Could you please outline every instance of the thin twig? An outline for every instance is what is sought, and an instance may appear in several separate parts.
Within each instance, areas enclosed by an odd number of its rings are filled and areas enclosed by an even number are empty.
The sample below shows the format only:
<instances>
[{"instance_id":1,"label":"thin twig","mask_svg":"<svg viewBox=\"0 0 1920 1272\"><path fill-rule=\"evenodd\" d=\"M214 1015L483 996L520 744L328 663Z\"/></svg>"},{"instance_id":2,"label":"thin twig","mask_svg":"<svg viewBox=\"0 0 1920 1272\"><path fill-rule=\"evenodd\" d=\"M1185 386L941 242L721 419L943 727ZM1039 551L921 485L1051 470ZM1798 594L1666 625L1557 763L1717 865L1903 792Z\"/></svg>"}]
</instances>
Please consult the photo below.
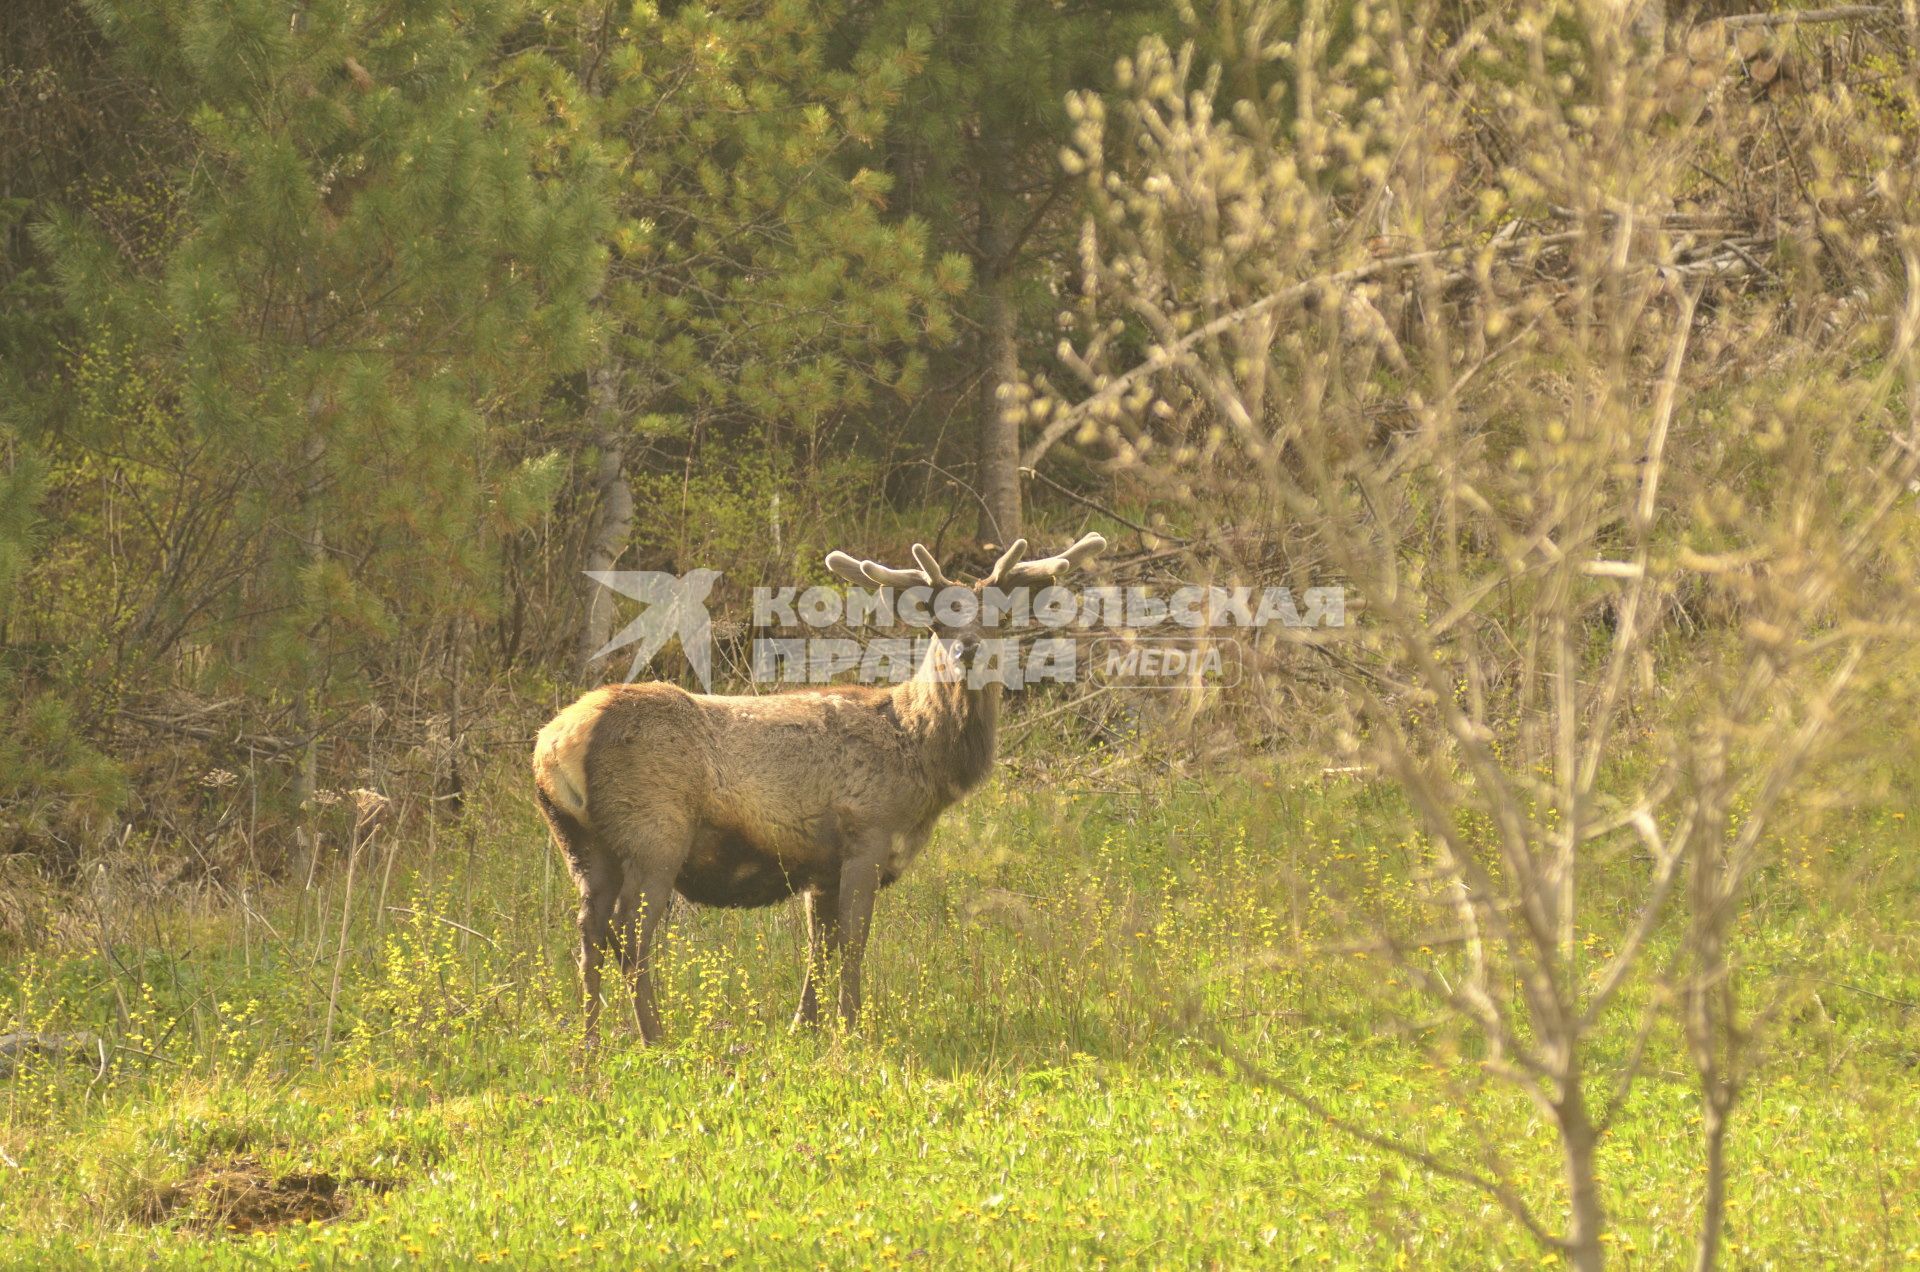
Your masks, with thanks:
<instances>
[{"instance_id":1,"label":"thin twig","mask_svg":"<svg viewBox=\"0 0 1920 1272\"><path fill-rule=\"evenodd\" d=\"M1009 744L1027 735L1040 722L1086 704L1114 689L1115 685L1107 684L1082 697L1071 699L1064 703L1023 719L1009 729L1007 740Z\"/></svg>"},{"instance_id":2,"label":"thin twig","mask_svg":"<svg viewBox=\"0 0 1920 1272\"><path fill-rule=\"evenodd\" d=\"M1120 514L1109 507L1071 490L1029 466L1022 466L1019 470L1021 474L1038 481L1073 501L1100 513L1144 535L1183 545L1191 543L1191 539L1147 527Z\"/></svg>"},{"instance_id":3,"label":"thin twig","mask_svg":"<svg viewBox=\"0 0 1920 1272\"><path fill-rule=\"evenodd\" d=\"M441 923L476 937L486 942L495 949L499 948L496 942L484 934L468 926L442 916L422 912L403 906L387 906L387 911L400 913Z\"/></svg>"},{"instance_id":4,"label":"thin twig","mask_svg":"<svg viewBox=\"0 0 1920 1272\"><path fill-rule=\"evenodd\" d=\"M333 1028L349 933L355 871L362 846L356 845L350 852L344 887L343 908L323 1030L322 1054L330 1054L333 1037Z\"/></svg>"},{"instance_id":5,"label":"thin twig","mask_svg":"<svg viewBox=\"0 0 1920 1272\"><path fill-rule=\"evenodd\" d=\"M1161 345L1144 361L1115 377L1089 397L1061 411L1022 456L1022 465L1034 465L1062 438L1095 409L1118 401L1139 381L1164 370L1197 345L1285 305L1300 301L1326 288L1364 281L1391 271L1467 254L1473 248L1457 245L1375 259L1363 265L1310 278L1267 295L1205 323L1170 345ZM1570 243L1582 237L1582 231L1567 231L1502 241L1489 245L1505 252Z\"/></svg>"}]
</instances>

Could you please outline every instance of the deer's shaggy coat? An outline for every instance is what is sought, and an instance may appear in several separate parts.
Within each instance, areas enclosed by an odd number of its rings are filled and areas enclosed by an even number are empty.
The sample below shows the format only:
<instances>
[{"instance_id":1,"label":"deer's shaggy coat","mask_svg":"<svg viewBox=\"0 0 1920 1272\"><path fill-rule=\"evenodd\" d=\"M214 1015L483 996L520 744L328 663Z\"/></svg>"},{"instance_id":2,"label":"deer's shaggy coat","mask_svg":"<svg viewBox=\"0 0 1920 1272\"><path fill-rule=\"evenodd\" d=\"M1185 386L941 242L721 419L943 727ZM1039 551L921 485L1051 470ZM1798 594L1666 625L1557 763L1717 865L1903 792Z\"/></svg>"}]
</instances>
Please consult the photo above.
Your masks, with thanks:
<instances>
[{"instance_id":1,"label":"deer's shaggy coat","mask_svg":"<svg viewBox=\"0 0 1920 1272\"><path fill-rule=\"evenodd\" d=\"M675 891L702 905L752 907L804 895L809 912L809 963L799 1016L807 1022L817 1018L817 985L829 956L841 956L840 1011L851 1020L859 1007L859 967L876 891L897 879L928 840L938 815L989 776L1002 688L996 681L969 686L964 663L980 637L975 628L938 631L916 676L899 686L812 689L765 696L694 695L664 683L613 685L590 691L540 730L533 759L537 797L580 889L580 954L590 1037L597 1024L601 951L611 943L632 983L637 1021L650 1041L660 1030L648 966L654 933ZM1046 581L1105 546L1090 535L1060 557L1014 566L1025 545L1017 542L981 587L1026 569L1028 579ZM947 582L917 544L922 572L897 571L834 554L828 563L843 576L893 584Z\"/></svg>"},{"instance_id":2,"label":"deer's shaggy coat","mask_svg":"<svg viewBox=\"0 0 1920 1272\"><path fill-rule=\"evenodd\" d=\"M675 863L675 887L691 901L712 906L758 907L834 886L850 847L872 835L888 838L881 883L891 882L924 844L939 813L984 779L991 769L1000 686L975 689L917 679L890 689L855 686L758 696L698 696L664 683L613 685L589 692L542 730L535 750L539 792L587 848L617 854L622 874L642 875L655 858Z\"/></svg>"}]
</instances>

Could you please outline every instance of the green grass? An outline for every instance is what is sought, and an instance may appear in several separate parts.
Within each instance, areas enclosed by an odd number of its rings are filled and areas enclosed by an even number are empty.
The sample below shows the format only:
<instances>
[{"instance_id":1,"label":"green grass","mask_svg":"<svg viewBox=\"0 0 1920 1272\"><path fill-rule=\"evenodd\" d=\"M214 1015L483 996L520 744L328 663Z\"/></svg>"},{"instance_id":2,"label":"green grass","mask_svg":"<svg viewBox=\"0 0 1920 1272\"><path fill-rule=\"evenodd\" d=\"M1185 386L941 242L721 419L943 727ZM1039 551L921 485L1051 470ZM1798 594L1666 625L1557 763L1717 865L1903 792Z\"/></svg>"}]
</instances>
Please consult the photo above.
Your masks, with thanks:
<instances>
[{"instance_id":1,"label":"green grass","mask_svg":"<svg viewBox=\"0 0 1920 1272\"><path fill-rule=\"evenodd\" d=\"M1476 1076L1473 1042L1400 987L1380 960L1337 951L1361 911L1420 928L1404 879L1417 860L1390 797L1366 786L1287 780L1105 792L1039 773L1011 774L954 813L914 872L883 898L868 974L869 1018L856 1036L790 1034L802 943L793 911L677 913L665 972L669 1045L645 1051L617 1028L591 1065L575 1044L570 883L552 861L512 770L500 773L459 827L404 832L390 879L377 859L357 872L331 1039L325 1026L345 897L343 870L250 899L251 915L219 893L158 903L123 890L77 906L49 946L0 970L0 1020L40 1029L90 1027L122 1046L113 1067L39 1066L0 1086L0 1266L298 1267L437 1265L733 1266L1535 1266L1544 1258L1484 1197L1328 1128L1275 1092L1226 1075L1183 1023L1200 1013L1264 1068L1352 1115L1467 1163L1495 1144L1543 1214L1559 1213L1552 1133L1516 1095ZM1752 897L1746 964L1753 995L1787 992L1764 1069L1737 1113L1730 1237L1736 1266L1905 1266L1920 1256L1920 926L1920 843L1899 809L1831 815L1819 840L1795 839ZM1688 1254L1700 1177L1694 1090L1666 1033L1601 1159L1624 1266L1672 1267ZM1626 873L1589 921L1596 959L1617 932L1629 893ZM331 1222L301 1219L302 1189L330 1189ZM1603 1063L1625 1051L1618 1029L1596 1041Z\"/></svg>"}]
</instances>

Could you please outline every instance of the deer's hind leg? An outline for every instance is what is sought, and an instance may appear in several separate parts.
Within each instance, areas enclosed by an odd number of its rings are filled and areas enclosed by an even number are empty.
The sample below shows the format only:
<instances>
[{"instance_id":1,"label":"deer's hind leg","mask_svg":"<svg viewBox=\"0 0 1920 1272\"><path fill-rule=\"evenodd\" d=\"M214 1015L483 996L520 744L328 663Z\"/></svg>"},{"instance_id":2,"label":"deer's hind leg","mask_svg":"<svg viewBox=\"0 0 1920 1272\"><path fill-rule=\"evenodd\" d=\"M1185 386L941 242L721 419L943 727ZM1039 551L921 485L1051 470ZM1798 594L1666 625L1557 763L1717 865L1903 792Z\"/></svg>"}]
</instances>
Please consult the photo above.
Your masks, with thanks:
<instances>
[{"instance_id":1,"label":"deer's hind leg","mask_svg":"<svg viewBox=\"0 0 1920 1272\"><path fill-rule=\"evenodd\" d=\"M667 814L647 818L623 817L617 843L624 873L612 921L622 966L631 991L636 1024L647 1044L656 1043L663 1034L651 970L660 927L672 904L675 883L692 845L692 829L683 817Z\"/></svg>"},{"instance_id":2,"label":"deer's hind leg","mask_svg":"<svg viewBox=\"0 0 1920 1272\"><path fill-rule=\"evenodd\" d=\"M586 1040L589 1046L597 1042L602 995L601 961L612 934L611 921L622 890L623 874L621 861L588 829L552 805L543 795L541 803L580 895L577 923L579 938L578 958L583 990Z\"/></svg>"},{"instance_id":3,"label":"deer's hind leg","mask_svg":"<svg viewBox=\"0 0 1920 1272\"><path fill-rule=\"evenodd\" d=\"M589 1044L597 1043L599 1035L599 1016L603 1002L601 964L606 949L613 935L611 922L620 891L621 865L611 854L601 853L596 856L592 872L581 879L581 900L577 918L580 942L579 957L586 1017L586 1038Z\"/></svg>"}]
</instances>

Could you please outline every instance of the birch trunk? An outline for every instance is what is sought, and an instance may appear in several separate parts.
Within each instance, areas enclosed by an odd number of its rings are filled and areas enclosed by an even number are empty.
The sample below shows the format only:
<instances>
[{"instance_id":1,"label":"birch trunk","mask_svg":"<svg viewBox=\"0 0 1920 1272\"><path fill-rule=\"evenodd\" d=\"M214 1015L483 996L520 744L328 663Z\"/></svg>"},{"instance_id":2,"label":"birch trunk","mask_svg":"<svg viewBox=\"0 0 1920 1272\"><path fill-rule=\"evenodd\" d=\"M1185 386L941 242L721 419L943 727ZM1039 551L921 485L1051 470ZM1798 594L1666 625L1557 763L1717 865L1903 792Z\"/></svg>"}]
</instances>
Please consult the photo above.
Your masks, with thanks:
<instances>
[{"instance_id":1,"label":"birch trunk","mask_svg":"<svg viewBox=\"0 0 1920 1272\"><path fill-rule=\"evenodd\" d=\"M1017 421L1008 415L1001 400L1001 389L1018 382L1018 317L1013 284L1013 261L1019 204L992 186L983 192L981 251L982 281L982 350L983 372L978 430L978 482L981 505L978 537L984 542L1006 545L1022 534L1019 429Z\"/></svg>"},{"instance_id":2,"label":"birch trunk","mask_svg":"<svg viewBox=\"0 0 1920 1272\"><path fill-rule=\"evenodd\" d=\"M633 526L634 504L631 489L624 475L625 439L620 425L617 371L607 367L593 372L588 413L599 448L599 459L593 484L594 516L585 551L585 570L593 571L611 570L624 552ZM576 648L576 669L582 681L594 680L593 655L605 644L611 632L614 615L613 593L590 579L585 579L585 613Z\"/></svg>"}]
</instances>

